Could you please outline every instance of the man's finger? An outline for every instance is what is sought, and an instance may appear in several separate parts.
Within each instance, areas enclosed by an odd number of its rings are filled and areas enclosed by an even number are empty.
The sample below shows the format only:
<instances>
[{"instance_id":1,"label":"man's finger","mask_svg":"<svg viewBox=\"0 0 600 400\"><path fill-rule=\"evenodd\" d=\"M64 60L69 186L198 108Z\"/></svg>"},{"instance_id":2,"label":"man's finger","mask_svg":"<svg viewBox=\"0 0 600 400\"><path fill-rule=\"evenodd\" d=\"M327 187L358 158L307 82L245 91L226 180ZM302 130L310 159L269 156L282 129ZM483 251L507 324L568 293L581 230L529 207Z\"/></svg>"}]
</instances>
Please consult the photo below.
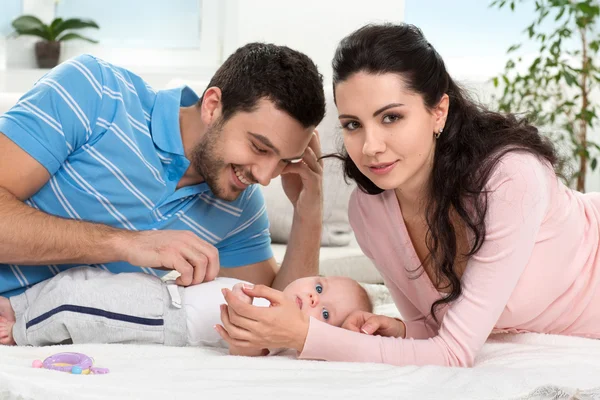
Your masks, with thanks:
<instances>
[{"instance_id":1,"label":"man's finger","mask_svg":"<svg viewBox=\"0 0 600 400\"><path fill-rule=\"evenodd\" d=\"M315 130L308 147L309 148L313 150L317 159L319 164L323 167L323 160L319 158L322 156L322 150L320 138L319 134L317 130Z\"/></svg>"},{"instance_id":2,"label":"man's finger","mask_svg":"<svg viewBox=\"0 0 600 400\"><path fill-rule=\"evenodd\" d=\"M217 276L219 272L220 266L220 262L218 250L213 246L211 246L211 249L209 249L204 253L208 260L208 264L207 265L205 281L210 281L214 280Z\"/></svg>"},{"instance_id":3,"label":"man's finger","mask_svg":"<svg viewBox=\"0 0 600 400\"><path fill-rule=\"evenodd\" d=\"M193 278L191 284L193 285L201 283L205 281L205 277L207 269L208 259L205 255L192 248L189 248L185 251L184 256L187 260L193 267Z\"/></svg>"},{"instance_id":4,"label":"man's finger","mask_svg":"<svg viewBox=\"0 0 600 400\"><path fill-rule=\"evenodd\" d=\"M220 263L218 250L214 246L207 242L194 235L191 241L187 243L197 252L203 255L207 259L207 263L205 273L204 281L211 281L215 279L218 274L220 267Z\"/></svg>"},{"instance_id":5,"label":"man's finger","mask_svg":"<svg viewBox=\"0 0 600 400\"><path fill-rule=\"evenodd\" d=\"M180 276L176 280L176 284L183 286L188 286L192 283L193 277L193 267L189 264L187 260L180 256L173 256L171 263L171 268L179 272Z\"/></svg>"},{"instance_id":6,"label":"man's finger","mask_svg":"<svg viewBox=\"0 0 600 400\"><path fill-rule=\"evenodd\" d=\"M302 161L304 161L305 165L309 167L311 171L320 174L322 173L322 165L319 163L318 158L315 153L311 148L307 148L303 156Z\"/></svg>"}]
</instances>

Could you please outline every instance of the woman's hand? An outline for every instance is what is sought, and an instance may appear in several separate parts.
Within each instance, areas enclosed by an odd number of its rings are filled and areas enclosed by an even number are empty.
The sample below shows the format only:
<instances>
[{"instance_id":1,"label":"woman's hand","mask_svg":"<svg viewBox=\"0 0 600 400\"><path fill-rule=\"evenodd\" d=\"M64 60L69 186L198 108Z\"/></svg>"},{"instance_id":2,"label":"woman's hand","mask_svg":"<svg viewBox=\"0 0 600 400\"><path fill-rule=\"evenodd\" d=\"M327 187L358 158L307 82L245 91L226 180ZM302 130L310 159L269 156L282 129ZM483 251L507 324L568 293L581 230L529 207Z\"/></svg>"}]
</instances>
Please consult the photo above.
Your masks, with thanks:
<instances>
[{"instance_id":1,"label":"woman's hand","mask_svg":"<svg viewBox=\"0 0 600 400\"><path fill-rule=\"evenodd\" d=\"M263 285L258 285L252 288L248 284L243 290L249 297L258 297L267 299L271 303L271 307L259 307L244 303L239 297L227 289L223 289L223 294L228 305L221 305L221 320L223 325L216 325L217 332L231 347L260 349L271 348L292 348L302 352L309 327L309 317L300 310L295 302L284 297L282 292Z\"/></svg>"},{"instance_id":2,"label":"woman's hand","mask_svg":"<svg viewBox=\"0 0 600 400\"><path fill-rule=\"evenodd\" d=\"M401 320L385 316L378 315L363 311L355 311L347 317L342 326L345 329L370 335L376 335L388 337L397 337L404 338L406 333L406 326Z\"/></svg>"}]
</instances>

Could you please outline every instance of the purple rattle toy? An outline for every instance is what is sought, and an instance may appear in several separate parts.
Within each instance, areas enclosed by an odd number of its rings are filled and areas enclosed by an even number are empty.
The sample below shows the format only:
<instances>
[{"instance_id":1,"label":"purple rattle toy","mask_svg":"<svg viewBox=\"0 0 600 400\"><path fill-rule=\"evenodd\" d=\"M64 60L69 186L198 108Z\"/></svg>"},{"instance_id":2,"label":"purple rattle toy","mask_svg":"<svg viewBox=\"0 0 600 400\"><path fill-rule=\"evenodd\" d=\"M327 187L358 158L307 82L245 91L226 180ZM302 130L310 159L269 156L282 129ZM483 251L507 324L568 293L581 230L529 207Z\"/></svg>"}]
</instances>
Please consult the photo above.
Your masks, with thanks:
<instances>
[{"instance_id":1,"label":"purple rattle toy","mask_svg":"<svg viewBox=\"0 0 600 400\"><path fill-rule=\"evenodd\" d=\"M38 360L33 361L32 366L35 368L43 368L73 373L74 374L105 374L109 372L109 369L93 367L93 359L82 353L70 352L63 353L57 353L47 358L42 362Z\"/></svg>"}]
</instances>

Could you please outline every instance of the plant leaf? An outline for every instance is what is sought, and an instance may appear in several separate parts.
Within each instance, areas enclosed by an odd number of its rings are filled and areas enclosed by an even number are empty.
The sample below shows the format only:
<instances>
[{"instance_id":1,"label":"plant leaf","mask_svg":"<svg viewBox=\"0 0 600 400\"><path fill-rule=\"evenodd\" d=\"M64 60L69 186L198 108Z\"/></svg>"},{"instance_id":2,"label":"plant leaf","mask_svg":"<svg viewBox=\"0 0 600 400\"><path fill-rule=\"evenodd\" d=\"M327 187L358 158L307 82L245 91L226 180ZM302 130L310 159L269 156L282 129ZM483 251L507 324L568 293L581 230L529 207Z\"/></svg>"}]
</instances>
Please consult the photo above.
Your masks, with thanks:
<instances>
[{"instance_id":1,"label":"plant leaf","mask_svg":"<svg viewBox=\"0 0 600 400\"><path fill-rule=\"evenodd\" d=\"M35 29L44 30L46 25L38 18L34 16L30 15L24 15L17 18L12 21L12 25L15 30L17 34L21 34L21 31L30 31Z\"/></svg>"},{"instance_id":2,"label":"plant leaf","mask_svg":"<svg viewBox=\"0 0 600 400\"><path fill-rule=\"evenodd\" d=\"M63 32L67 30L71 30L89 28L99 29L99 27L95 21L91 20L85 20L74 18L68 19L63 21L55 27L54 32L56 36L60 35Z\"/></svg>"},{"instance_id":3,"label":"plant leaf","mask_svg":"<svg viewBox=\"0 0 600 400\"><path fill-rule=\"evenodd\" d=\"M57 38L57 41L65 41L72 40L76 39L83 40L93 43L98 43L98 41L78 34L76 33L67 33Z\"/></svg>"}]
</instances>

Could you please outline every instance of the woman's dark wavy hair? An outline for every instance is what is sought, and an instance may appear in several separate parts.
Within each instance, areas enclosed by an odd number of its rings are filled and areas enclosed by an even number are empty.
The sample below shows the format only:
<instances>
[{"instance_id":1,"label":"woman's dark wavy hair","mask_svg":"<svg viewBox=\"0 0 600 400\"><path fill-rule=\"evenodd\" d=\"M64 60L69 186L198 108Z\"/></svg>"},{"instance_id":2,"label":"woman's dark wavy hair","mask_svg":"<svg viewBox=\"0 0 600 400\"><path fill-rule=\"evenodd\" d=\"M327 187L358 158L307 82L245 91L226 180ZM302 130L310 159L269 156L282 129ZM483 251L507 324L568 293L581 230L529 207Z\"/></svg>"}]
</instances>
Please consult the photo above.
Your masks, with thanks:
<instances>
[{"instance_id":1,"label":"woman's dark wavy hair","mask_svg":"<svg viewBox=\"0 0 600 400\"><path fill-rule=\"evenodd\" d=\"M461 282L454 268L457 251L456 228L450 214L455 214L473 235L474 241L466 257L472 256L481 248L486 236L485 218L487 211L487 194L484 187L499 159L509 151L526 151L546 160L554 166L559 162L554 147L529 121L511 114L505 115L491 111L474 102L451 78L447 72L443 60L417 27L409 24L381 24L362 27L342 40L337 49L332 63L334 92L337 85L359 72L371 74L397 74L409 90L422 96L425 105L430 111L438 104L444 94L449 95L449 110L443 133L436 142L432 174L428 189L431 195L426 206L426 220L428 227L426 241L437 282L448 281L449 293L431 306L431 315L436 321L435 308L458 299L462 292ZM362 192L375 195L383 191L360 172L343 148L340 154L334 155L343 161L345 177L355 181Z\"/></svg>"}]
</instances>

